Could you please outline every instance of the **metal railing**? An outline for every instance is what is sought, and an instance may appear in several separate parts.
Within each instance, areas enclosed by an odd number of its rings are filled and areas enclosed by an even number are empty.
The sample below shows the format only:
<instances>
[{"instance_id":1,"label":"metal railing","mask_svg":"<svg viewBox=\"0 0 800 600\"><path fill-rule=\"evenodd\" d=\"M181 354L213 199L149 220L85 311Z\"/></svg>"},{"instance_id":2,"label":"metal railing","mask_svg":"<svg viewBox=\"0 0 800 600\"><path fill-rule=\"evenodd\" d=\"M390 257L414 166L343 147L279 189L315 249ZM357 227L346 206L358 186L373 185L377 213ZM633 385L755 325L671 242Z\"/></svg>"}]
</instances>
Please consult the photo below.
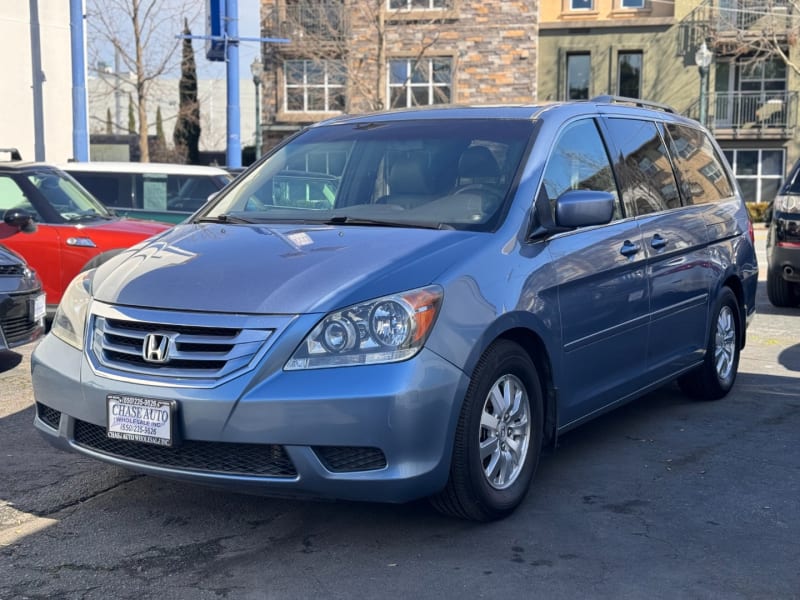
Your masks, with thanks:
<instances>
[{"instance_id":1,"label":"metal railing","mask_svg":"<svg viewBox=\"0 0 800 600\"><path fill-rule=\"evenodd\" d=\"M347 35L347 16L343 0L316 1L310 0L302 0L294 2L288 2L280 7L275 7L265 20L265 27L270 34L288 37L295 42L305 41L310 42L337 42L345 40Z\"/></svg>"},{"instance_id":2,"label":"metal railing","mask_svg":"<svg viewBox=\"0 0 800 600\"><path fill-rule=\"evenodd\" d=\"M788 0L705 0L681 20L678 28L679 36L679 51L681 55L691 56L704 40L711 38L717 43L723 43L727 37L745 39L750 35L756 37L771 35L785 36L791 32L794 19L799 15L795 2Z\"/></svg>"},{"instance_id":3,"label":"metal railing","mask_svg":"<svg viewBox=\"0 0 800 600\"><path fill-rule=\"evenodd\" d=\"M797 123L798 91L766 91L764 92L712 92L709 96L709 128L718 133L722 130L729 130L740 132L751 130L756 134L790 135ZM695 119L699 118L699 100L688 109L687 115Z\"/></svg>"}]
</instances>

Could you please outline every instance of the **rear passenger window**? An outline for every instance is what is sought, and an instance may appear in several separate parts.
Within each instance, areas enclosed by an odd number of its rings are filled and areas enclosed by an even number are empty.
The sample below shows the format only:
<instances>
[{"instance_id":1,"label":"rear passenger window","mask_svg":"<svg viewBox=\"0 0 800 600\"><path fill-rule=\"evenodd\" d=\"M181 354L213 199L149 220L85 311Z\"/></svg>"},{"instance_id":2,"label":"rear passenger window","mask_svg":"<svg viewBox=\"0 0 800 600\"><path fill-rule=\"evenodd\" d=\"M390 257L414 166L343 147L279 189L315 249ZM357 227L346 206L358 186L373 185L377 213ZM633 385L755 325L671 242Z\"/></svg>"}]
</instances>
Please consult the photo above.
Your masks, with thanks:
<instances>
[{"instance_id":1,"label":"rear passenger window","mask_svg":"<svg viewBox=\"0 0 800 600\"><path fill-rule=\"evenodd\" d=\"M687 204L702 204L720 201L733 196L733 188L724 168L710 141L704 132L690 127L674 124L667 124L667 129L670 142L670 147L681 182L682 193Z\"/></svg>"},{"instance_id":2,"label":"rear passenger window","mask_svg":"<svg viewBox=\"0 0 800 600\"><path fill-rule=\"evenodd\" d=\"M641 120L609 118L607 124L620 155L617 159L617 168L621 181L623 201L627 212L638 215L642 215L679 207L680 201L676 179L663 140L654 122Z\"/></svg>"},{"instance_id":3,"label":"rear passenger window","mask_svg":"<svg viewBox=\"0 0 800 600\"><path fill-rule=\"evenodd\" d=\"M553 210L557 198L569 190L592 190L612 193L615 197L614 219L622 218L617 188L606 149L593 120L586 119L568 125L560 135L553 149L544 174L543 185Z\"/></svg>"}]
</instances>

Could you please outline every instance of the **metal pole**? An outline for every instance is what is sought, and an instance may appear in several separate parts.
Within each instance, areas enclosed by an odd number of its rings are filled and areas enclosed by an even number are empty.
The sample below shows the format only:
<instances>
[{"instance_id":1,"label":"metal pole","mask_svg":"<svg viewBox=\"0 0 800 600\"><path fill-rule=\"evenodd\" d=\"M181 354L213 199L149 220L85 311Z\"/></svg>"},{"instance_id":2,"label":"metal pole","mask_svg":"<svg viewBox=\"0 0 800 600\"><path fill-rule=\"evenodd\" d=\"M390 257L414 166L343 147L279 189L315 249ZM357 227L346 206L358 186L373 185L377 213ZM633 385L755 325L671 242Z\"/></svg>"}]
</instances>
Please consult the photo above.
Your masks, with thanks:
<instances>
[{"instance_id":1,"label":"metal pole","mask_svg":"<svg viewBox=\"0 0 800 600\"><path fill-rule=\"evenodd\" d=\"M255 157L257 161L261 156L262 138L260 116L260 80L258 77L254 77L255 91Z\"/></svg>"},{"instance_id":2,"label":"metal pole","mask_svg":"<svg viewBox=\"0 0 800 600\"><path fill-rule=\"evenodd\" d=\"M239 72L238 0L226 0L226 54L227 62L226 66L227 82L227 166L235 168L241 167L240 113Z\"/></svg>"},{"instance_id":3,"label":"metal pole","mask_svg":"<svg viewBox=\"0 0 800 600\"><path fill-rule=\"evenodd\" d=\"M699 66L700 78L700 115L699 122L705 127L709 126L707 120L708 107L708 102L706 86L706 82L708 74L708 67Z\"/></svg>"},{"instance_id":4,"label":"metal pole","mask_svg":"<svg viewBox=\"0 0 800 600\"><path fill-rule=\"evenodd\" d=\"M42 69L42 61L40 39L40 28L38 10L38 0L29 0L32 76L34 131L34 157L36 161L45 161L45 138L43 104L43 84L45 79Z\"/></svg>"},{"instance_id":5,"label":"metal pole","mask_svg":"<svg viewBox=\"0 0 800 600\"><path fill-rule=\"evenodd\" d=\"M83 17L83 0L70 0L70 21L71 43L73 122L73 156L74 160L83 162L88 161L89 156L86 77Z\"/></svg>"}]
</instances>

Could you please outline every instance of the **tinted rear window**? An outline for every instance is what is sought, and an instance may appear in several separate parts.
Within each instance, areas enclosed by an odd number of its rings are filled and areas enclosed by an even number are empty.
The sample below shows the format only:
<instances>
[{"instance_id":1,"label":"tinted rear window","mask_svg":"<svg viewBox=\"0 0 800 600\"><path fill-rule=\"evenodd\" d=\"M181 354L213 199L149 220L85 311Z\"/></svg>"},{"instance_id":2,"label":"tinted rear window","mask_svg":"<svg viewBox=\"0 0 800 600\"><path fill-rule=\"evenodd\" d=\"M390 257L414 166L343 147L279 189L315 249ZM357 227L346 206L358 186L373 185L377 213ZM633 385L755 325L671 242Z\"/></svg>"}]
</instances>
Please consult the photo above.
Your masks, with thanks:
<instances>
[{"instance_id":1,"label":"tinted rear window","mask_svg":"<svg viewBox=\"0 0 800 600\"><path fill-rule=\"evenodd\" d=\"M686 204L701 204L717 202L733 196L733 189L725 168L708 137L703 131L686 126L669 123L666 128L670 139L671 151L675 165L680 177L682 192Z\"/></svg>"}]
</instances>

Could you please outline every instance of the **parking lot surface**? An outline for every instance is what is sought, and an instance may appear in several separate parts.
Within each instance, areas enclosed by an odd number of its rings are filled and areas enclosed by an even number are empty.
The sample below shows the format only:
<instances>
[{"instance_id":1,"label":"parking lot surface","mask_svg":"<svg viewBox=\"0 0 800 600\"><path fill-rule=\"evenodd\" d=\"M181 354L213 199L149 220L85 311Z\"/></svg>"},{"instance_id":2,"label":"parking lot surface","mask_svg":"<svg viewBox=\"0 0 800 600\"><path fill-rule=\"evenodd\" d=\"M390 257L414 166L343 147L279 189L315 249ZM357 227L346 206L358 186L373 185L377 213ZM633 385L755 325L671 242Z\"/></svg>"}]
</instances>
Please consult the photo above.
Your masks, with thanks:
<instances>
[{"instance_id":1,"label":"parking lot surface","mask_svg":"<svg viewBox=\"0 0 800 600\"><path fill-rule=\"evenodd\" d=\"M736 385L729 396L717 402L691 402L672 384L561 437L558 450L544 457L530 493L518 511L503 521L482 525L442 518L423 502L401 505L303 502L239 495L146 477L51 448L34 430L29 361L32 346L0 354L0 598L456 598L538 597L553 598L800 598L800 309L773 309L760 281L757 315L749 330ZM757 241L763 272L763 230L759 228Z\"/></svg>"}]
</instances>

